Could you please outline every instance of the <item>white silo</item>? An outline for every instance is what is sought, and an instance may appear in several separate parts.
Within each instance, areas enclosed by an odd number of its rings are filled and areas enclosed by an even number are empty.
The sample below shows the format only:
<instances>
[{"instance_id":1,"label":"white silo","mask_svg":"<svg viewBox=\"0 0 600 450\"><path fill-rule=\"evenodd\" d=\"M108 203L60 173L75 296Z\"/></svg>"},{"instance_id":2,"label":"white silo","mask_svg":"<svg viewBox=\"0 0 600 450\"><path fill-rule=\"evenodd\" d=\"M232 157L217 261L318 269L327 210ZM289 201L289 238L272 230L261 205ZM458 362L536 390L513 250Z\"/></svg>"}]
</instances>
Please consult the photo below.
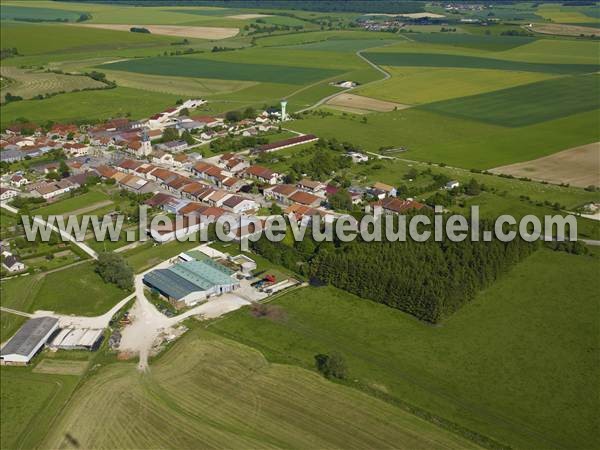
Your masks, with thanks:
<instances>
[{"instance_id":1,"label":"white silo","mask_svg":"<svg viewBox=\"0 0 600 450\"><path fill-rule=\"evenodd\" d=\"M287 120L287 112L286 114L287 101L281 101L281 120L283 121Z\"/></svg>"}]
</instances>

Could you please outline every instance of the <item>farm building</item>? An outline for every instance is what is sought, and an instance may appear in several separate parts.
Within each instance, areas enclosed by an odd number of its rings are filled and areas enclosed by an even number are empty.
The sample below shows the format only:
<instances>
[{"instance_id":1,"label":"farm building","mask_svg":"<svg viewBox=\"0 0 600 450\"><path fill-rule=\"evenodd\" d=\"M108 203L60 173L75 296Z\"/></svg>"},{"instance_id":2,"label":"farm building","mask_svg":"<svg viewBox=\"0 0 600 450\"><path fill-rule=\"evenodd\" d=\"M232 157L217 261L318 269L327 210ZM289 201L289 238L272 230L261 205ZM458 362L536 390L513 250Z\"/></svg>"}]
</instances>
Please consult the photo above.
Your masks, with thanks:
<instances>
[{"instance_id":1,"label":"farm building","mask_svg":"<svg viewBox=\"0 0 600 450\"><path fill-rule=\"evenodd\" d=\"M211 296L230 292L239 287L239 281L232 277L235 272L209 258L199 260L192 260L178 263L166 269L157 269L146 274L143 280L145 285L164 296L177 306L191 306Z\"/></svg>"},{"instance_id":2,"label":"farm building","mask_svg":"<svg viewBox=\"0 0 600 450\"><path fill-rule=\"evenodd\" d=\"M50 347L58 349L73 350L89 350L93 351L97 350L103 340L103 329L82 329L66 328L61 330L51 342Z\"/></svg>"},{"instance_id":3,"label":"farm building","mask_svg":"<svg viewBox=\"0 0 600 450\"><path fill-rule=\"evenodd\" d=\"M33 357L39 352L53 334L58 329L58 319L51 317L30 318L7 343L0 352L0 364L24 365L28 364Z\"/></svg>"}]
</instances>

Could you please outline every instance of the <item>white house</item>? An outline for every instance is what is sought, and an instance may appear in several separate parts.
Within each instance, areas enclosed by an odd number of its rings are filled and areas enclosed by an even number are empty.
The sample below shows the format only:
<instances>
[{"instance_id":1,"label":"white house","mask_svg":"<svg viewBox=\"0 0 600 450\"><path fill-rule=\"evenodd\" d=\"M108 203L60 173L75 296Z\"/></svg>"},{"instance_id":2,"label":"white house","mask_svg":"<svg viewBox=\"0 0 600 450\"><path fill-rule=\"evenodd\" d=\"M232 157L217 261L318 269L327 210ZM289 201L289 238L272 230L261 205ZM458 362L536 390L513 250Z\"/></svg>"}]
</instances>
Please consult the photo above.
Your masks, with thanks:
<instances>
[{"instance_id":1,"label":"white house","mask_svg":"<svg viewBox=\"0 0 600 450\"><path fill-rule=\"evenodd\" d=\"M25 177L20 174L16 173L18 174L15 174L11 177L10 182L11 185L19 188L28 184L30 182Z\"/></svg>"},{"instance_id":2,"label":"white house","mask_svg":"<svg viewBox=\"0 0 600 450\"><path fill-rule=\"evenodd\" d=\"M359 163L366 162L370 159L367 155L357 152L348 152L346 155L351 158L354 163Z\"/></svg>"},{"instance_id":3,"label":"white house","mask_svg":"<svg viewBox=\"0 0 600 450\"><path fill-rule=\"evenodd\" d=\"M451 190L456 188L460 186L460 185L459 181L455 180L450 180L452 181L447 182L444 187L447 190Z\"/></svg>"},{"instance_id":4,"label":"white house","mask_svg":"<svg viewBox=\"0 0 600 450\"><path fill-rule=\"evenodd\" d=\"M240 214L240 213L252 210L258 210L259 206L256 201L239 196L233 195L223 201L222 206L232 211L233 213Z\"/></svg>"},{"instance_id":5,"label":"white house","mask_svg":"<svg viewBox=\"0 0 600 450\"><path fill-rule=\"evenodd\" d=\"M2 264L9 272L17 272L25 270L26 268L25 264L20 261L17 257L11 254L10 255L6 257Z\"/></svg>"}]
</instances>

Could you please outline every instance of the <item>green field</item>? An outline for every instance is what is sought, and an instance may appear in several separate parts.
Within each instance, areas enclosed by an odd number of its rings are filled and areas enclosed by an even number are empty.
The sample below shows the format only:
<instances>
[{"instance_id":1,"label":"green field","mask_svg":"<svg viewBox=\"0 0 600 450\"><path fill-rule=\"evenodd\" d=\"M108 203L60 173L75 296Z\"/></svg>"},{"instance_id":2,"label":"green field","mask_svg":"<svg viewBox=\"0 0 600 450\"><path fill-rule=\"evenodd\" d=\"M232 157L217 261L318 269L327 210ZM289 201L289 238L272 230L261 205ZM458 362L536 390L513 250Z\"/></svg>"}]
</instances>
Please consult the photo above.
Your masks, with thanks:
<instances>
[{"instance_id":1,"label":"green field","mask_svg":"<svg viewBox=\"0 0 600 450\"><path fill-rule=\"evenodd\" d=\"M40 374L31 373L30 369L18 367L1 367L0 372L0 415L2 419L0 427L0 441L3 449L27 448L36 448L47 432L51 422L67 402L79 381L78 377L58 375Z\"/></svg>"},{"instance_id":2,"label":"green field","mask_svg":"<svg viewBox=\"0 0 600 450\"><path fill-rule=\"evenodd\" d=\"M3 20L46 21L63 20L74 21L78 19L82 13L72 11L50 8L39 8L35 7L6 5L0 5L0 19Z\"/></svg>"},{"instance_id":3,"label":"green field","mask_svg":"<svg viewBox=\"0 0 600 450\"><path fill-rule=\"evenodd\" d=\"M592 73L599 70L600 64L558 64L525 62L473 56L447 54L429 53L368 52L363 55L378 65L391 66L449 67L502 70L515 71L538 72L556 74L567 74Z\"/></svg>"},{"instance_id":4,"label":"green field","mask_svg":"<svg viewBox=\"0 0 600 450\"><path fill-rule=\"evenodd\" d=\"M108 201L111 197L102 191L98 190L91 190L87 192L73 197L68 197L41 208L36 209L32 211L32 215L39 215L46 217L49 215L65 215L80 209L91 207L95 204Z\"/></svg>"},{"instance_id":5,"label":"green field","mask_svg":"<svg viewBox=\"0 0 600 450\"><path fill-rule=\"evenodd\" d=\"M387 113L369 114L367 123L360 122L359 118L337 114L323 118L312 116L290 123L289 128L327 138L337 138L340 142L348 141L366 150L377 152L382 147L396 148L402 146L408 149L400 156L406 159L437 162L443 162L449 165L466 168L491 168L518 161L526 161L579 145L598 141L597 112L593 111L517 128L502 127L479 121L465 119L415 108Z\"/></svg>"},{"instance_id":6,"label":"green field","mask_svg":"<svg viewBox=\"0 0 600 450\"><path fill-rule=\"evenodd\" d=\"M332 38L331 39L303 44L298 44L287 47L294 50L317 51L340 52L346 52L353 53L365 49L383 46L393 43L398 42L398 39L383 38L375 39L346 39L340 38L336 39Z\"/></svg>"},{"instance_id":7,"label":"green field","mask_svg":"<svg viewBox=\"0 0 600 450\"><path fill-rule=\"evenodd\" d=\"M529 37L497 36L474 35L463 33L452 33L448 34L440 33L416 33L410 37L416 42L430 44L438 44L482 50L491 51L505 51L522 45L529 44L535 40L535 38Z\"/></svg>"},{"instance_id":8,"label":"green field","mask_svg":"<svg viewBox=\"0 0 600 450\"><path fill-rule=\"evenodd\" d=\"M600 108L600 76L594 74L588 75L565 77L537 82L473 96L452 99L423 106L427 110L474 120L480 120L494 124L512 127L520 127L584 112L595 111Z\"/></svg>"},{"instance_id":9,"label":"green field","mask_svg":"<svg viewBox=\"0 0 600 450\"><path fill-rule=\"evenodd\" d=\"M469 448L470 443L397 408L349 388L332 384L316 374L299 368L268 363L261 354L249 348L197 329L182 339L153 365L151 375L140 377L133 364L113 364L101 370L77 391L68 409L58 419L42 446L48 448L60 448L67 433L83 448L175 448L224 447L234 449L265 447L334 448L382 448L392 443L399 448L429 448L433 445L449 448ZM165 423L168 423L169 433L165 432Z\"/></svg>"},{"instance_id":10,"label":"green field","mask_svg":"<svg viewBox=\"0 0 600 450\"><path fill-rule=\"evenodd\" d=\"M39 276L26 276L0 282L0 304L4 307L21 311L28 311L33 303L41 284ZM0 312L0 342L6 342L26 320L25 317L9 313Z\"/></svg>"},{"instance_id":11,"label":"green field","mask_svg":"<svg viewBox=\"0 0 600 450\"><path fill-rule=\"evenodd\" d=\"M106 88L105 84L86 76L71 75L67 75L37 71L27 71L8 66L3 66L0 73L4 81L9 81L5 84L3 84L0 93L3 101L7 93L27 99L40 95L53 94L68 92L87 89L95 89Z\"/></svg>"},{"instance_id":12,"label":"green field","mask_svg":"<svg viewBox=\"0 0 600 450\"><path fill-rule=\"evenodd\" d=\"M94 271L92 263L85 263L49 274L43 277L38 291L28 309L29 311L42 310L54 311L58 313L93 316L103 314L128 295L129 293L120 289L115 285L104 282Z\"/></svg>"},{"instance_id":13,"label":"green field","mask_svg":"<svg viewBox=\"0 0 600 450\"><path fill-rule=\"evenodd\" d=\"M163 244L157 244L153 241L149 241L123 254L131 267L137 272L142 272L163 261L172 258L180 253L195 247L201 244L200 242L182 242L174 241Z\"/></svg>"},{"instance_id":14,"label":"green field","mask_svg":"<svg viewBox=\"0 0 600 450\"><path fill-rule=\"evenodd\" d=\"M101 66L110 70L119 70L137 73L156 75L193 77L228 80L272 82L278 79L289 84L297 84L308 83L332 77L340 72L328 69L304 67L282 66L263 64L246 64L195 58L177 57L157 57L137 60L132 60L117 62ZM279 74L274 79L274 74Z\"/></svg>"},{"instance_id":15,"label":"green field","mask_svg":"<svg viewBox=\"0 0 600 450\"><path fill-rule=\"evenodd\" d=\"M9 124L19 118L23 118L40 123L44 123L50 120L57 122L84 122L104 120L110 118L128 116L133 119L147 117L174 104L179 97L175 95L122 87L98 91L89 91L69 93L42 100L28 100L11 103L2 107L2 125Z\"/></svg>"},{"instance_id":16,"label":"green field","mask_svg":"<svg viewBox=\"0 0 600 450\"><path fill-rule=\"evenodd\" d=\"M257 319L244 309L212 325L210 329L259 349L271 361L311 368L314 354L339 350L346 358L353 385L391 402L407 402L515 447L533 448L552 447L588 447L598 443L594 423L597 416L598 366L594 356L598 349L596 316L599 307L592 280L600 267L599 257L577 256L541 250L520 264L440 327L428 326L405 314L332 288L305 288L279 298L273 303L283 309L282 319Z\"/></svg>"},{"instance_id":17,"label":"green field","mask_svg":"<svg viewBox=\"0 0 600 450\"><path fill-rule=\"evenodd\" d=\"M357 89L355 93L361 95L399 103L412 105L468 96L534 82L546 79L555 75L536 72L523 72L482 69L449 68L439 67L396 67L386 66L385 70L392 74L391 78L383 82Z\"/></svg>"},{"instance_id":18,"label":"green field","mask_svg":"<svg viewBox=\"0 0 600 450\"><path fill-rule=\"evenodd\" d=\"M53 53L61 53L73 56L77 54L86 54L88 58L92 56L97 56L99 52L110 50L114 52L128 48L141 48L159 45L167 45L176 39L149 34L136 33L53 24L27 24L3 22L0 32L3 48L16 47L20 54L27 56L38 55L42 58L51 57ZM44 36L44 39L32 39L31 36Z\"/></svg>"}]
</instances>

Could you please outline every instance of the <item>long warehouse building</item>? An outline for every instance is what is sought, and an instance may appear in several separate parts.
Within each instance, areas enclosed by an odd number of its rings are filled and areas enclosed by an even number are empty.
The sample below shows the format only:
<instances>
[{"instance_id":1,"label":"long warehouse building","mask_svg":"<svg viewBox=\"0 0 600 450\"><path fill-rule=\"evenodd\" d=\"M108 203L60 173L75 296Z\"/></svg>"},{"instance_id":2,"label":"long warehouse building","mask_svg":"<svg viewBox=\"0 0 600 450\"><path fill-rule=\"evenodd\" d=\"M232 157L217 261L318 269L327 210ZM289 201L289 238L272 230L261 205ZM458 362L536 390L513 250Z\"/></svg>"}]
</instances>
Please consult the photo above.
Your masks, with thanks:
<instances>
[{"instance_id":1,"label":"long warehouse building","mask_svg":"<svg viewBox=\"0 0 600 450\"><path fill-rule=\"evenodd\" d=\"M59 319L51 317L42 317L29 319L6 344L0 351L0 363L5 364L24 365L28 364L31 360L43 347L58 328Z\"/></svg>"}]
</instances>

